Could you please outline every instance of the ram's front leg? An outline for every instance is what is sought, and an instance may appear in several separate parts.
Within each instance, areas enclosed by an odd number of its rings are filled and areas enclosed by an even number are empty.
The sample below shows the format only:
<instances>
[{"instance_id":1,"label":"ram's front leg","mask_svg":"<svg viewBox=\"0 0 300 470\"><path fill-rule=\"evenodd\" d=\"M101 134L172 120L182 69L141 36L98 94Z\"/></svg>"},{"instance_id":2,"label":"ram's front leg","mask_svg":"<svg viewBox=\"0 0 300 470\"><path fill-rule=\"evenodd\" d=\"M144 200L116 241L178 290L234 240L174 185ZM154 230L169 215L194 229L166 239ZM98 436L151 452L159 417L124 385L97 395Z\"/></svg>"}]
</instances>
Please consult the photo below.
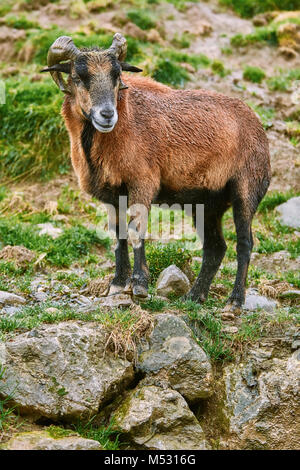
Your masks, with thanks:
<instances>
[{"instance_id":1,"label":"ram's front leg","mask_svg":"<svg viewBox=\"0 0 300 470\"><path fill-rule=\"evenodd\" d=\"M148 290L149 272L146 260L145 251L145 236L147 228L148 216L148 209L142 205L137 204L130 207L130 218L128 226L128 236L133 248L134 256L134 263L132 279L132 293L134 298L139 299L147 298L148 294Z\"/></svg>"},{"instance_id":2,"label":"ram's front leg","mask_svg":"<svg viewBox=\"0 0 300 470\"><path fill-rule=\"evenodd\" d=\"M116 266L115 275L105 295L112 295L122 293L128 289L130 291L131 275L131 268L128 250L128 243L126 229L126 208L122 209L109 205L105 205L108 212L109 224L109 229L116 233L117 243L115 250L115 256Z\"/></svg>"},{"instance_id":3,"label":"ram's front leg","mask_svg":"<svg viewBox=\"0 0 300 470\"><path fill-rule=\"evenodd\" d=\"M137 299L145 299L148 295L148 291L149 271L146 260L145 251L145 238L147 230L148 218L149 212L151 207L151 203L157 191L158 185L153 180L145 182L140 186L131 187L129 191L129 210L130 218L128 226L128 235L134 251L134 263L132 279L132 289L133 297Z\"/></svg>"}]
</instances>

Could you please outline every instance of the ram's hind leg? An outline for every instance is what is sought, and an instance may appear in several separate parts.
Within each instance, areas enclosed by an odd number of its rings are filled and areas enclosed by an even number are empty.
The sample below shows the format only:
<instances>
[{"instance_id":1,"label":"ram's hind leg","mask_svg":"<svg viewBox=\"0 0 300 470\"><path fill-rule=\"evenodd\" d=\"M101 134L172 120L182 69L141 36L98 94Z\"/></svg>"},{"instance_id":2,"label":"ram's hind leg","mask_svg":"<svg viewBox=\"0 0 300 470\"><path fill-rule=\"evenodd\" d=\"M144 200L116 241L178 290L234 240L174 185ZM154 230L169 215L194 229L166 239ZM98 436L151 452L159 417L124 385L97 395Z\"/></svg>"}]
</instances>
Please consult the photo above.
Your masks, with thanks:
<instances>
[{"instance_id":1,"label":"ram's hind leg","mask_svg":"<svg viewBox=\"0 0 300 470\"><path fill-rule=\"evenodd\" d=\"M229 298L225 311L229 311L239 313L245 301L246 283L248 270L253 244L253 239L251 226L253 217L255 213L259 203L263 197L269 185L269 179L266 177L261 183L256 185L240 179L237 183L232 185L232 201L234 221L236 229L237 241L237 270L235 282L233 290Z\"/></svg>"},{"instance_id":2,"label":"ram's hind leg","mask_svg":"<svg viewBox=\"0 0 300 470\"><path fill-rule=\"evenodd\" d=\"M203 260L200 272L190 292L188 293L187 298L197 302L202 302L206 300L211 283L221 263L227 248L223 235L222 228L222 216L225 210L225 209L217 214L216 213L208 212L204 207L204 233L203 256Z\"/></svg>"}]
</instances>

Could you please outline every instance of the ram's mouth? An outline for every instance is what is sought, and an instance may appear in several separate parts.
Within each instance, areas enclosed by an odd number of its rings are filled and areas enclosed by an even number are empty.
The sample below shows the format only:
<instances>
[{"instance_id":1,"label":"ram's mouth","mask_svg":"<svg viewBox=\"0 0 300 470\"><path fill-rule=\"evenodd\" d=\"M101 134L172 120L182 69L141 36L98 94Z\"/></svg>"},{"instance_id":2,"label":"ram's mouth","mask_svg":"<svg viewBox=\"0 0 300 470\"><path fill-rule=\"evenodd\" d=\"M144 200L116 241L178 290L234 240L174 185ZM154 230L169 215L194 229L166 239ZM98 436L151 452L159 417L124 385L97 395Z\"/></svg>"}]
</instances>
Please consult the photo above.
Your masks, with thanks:
<instances>
[{"instance_id":1,"label":"ram's mouth","mask_svg":"<svg viewBox=\"0 0 300 470\"><path fill-rule=\"evenodd\" d=\"M93 119L92 120L93 125L96 129L97 130L102 133L107 133L112 131L115 126L115 123L109 124L102 124Z\"/></svg>"}]
</instances>

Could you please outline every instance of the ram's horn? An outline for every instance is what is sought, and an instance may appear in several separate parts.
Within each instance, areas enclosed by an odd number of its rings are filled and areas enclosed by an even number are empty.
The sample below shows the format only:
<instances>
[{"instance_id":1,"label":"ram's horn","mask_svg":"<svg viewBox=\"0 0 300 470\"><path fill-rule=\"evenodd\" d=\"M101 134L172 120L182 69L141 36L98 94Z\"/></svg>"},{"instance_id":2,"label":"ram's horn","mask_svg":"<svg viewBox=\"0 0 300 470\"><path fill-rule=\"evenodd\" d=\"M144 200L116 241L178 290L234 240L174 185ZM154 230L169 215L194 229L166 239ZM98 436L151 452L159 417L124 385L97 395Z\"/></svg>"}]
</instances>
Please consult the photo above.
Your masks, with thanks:
<instances>
[{"instance_id":1,"label":"ram's horn","mask_svg":"<svg viewBox=\"0 0 300 470\"><path fill-rule=\"evenodd\" d=\"M124 61L126 56L127 50L127 42L124 36L123 37L120 33L116 33L114 36L112 44L108 50L114 54L117 58L120 61Z\"/></svg>"},{"instance_id":2,"label":"ram's horn","mask_svg":"<svg viewBox=\"0 0 300 470\"><path fill-rule=\"evenodd\" d=\"M48 68L65 60L74 60L80 53L79 49L77 49L73 42L71 38L67 36L62 36L56 39L56 40L49 49L47 59ZM55 71L50 72L53 79L60 89L65 93L71 93L66 83L62 77L61 72Z\"/></svg>"}]
</instances>

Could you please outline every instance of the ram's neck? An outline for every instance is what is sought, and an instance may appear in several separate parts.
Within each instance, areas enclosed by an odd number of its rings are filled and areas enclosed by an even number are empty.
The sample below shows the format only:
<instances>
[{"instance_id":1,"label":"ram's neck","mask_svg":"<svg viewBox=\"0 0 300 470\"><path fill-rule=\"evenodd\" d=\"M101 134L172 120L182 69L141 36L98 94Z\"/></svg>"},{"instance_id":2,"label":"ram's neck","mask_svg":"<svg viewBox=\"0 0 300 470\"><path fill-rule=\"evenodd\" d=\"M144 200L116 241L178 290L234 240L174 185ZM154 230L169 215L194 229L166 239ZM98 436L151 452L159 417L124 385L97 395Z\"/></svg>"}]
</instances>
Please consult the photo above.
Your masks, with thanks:
<instances>
[{"instance_id":1,"label":"ram's neck","mask_svg":"<svg viewBox=\"0 0 300 470\"><path fill-rule=\"evenodd\" d=\"M96 130L90 121L86 120L80 113L71 97L67 96L63 105L62 112L69 135L71 147L71 158L73 167L78 178L82 189L91 193L90 187L95 185L97 179L98 185L103 185L108 184L114 186L119 186L122 182L122 178L120 168L122 157L128 136L129 123L128 98L129 90L123 90L120 94L117 105L118 117L118 121L114 129L109 133L104 134Z\"/></svg>"}]
</instances>

